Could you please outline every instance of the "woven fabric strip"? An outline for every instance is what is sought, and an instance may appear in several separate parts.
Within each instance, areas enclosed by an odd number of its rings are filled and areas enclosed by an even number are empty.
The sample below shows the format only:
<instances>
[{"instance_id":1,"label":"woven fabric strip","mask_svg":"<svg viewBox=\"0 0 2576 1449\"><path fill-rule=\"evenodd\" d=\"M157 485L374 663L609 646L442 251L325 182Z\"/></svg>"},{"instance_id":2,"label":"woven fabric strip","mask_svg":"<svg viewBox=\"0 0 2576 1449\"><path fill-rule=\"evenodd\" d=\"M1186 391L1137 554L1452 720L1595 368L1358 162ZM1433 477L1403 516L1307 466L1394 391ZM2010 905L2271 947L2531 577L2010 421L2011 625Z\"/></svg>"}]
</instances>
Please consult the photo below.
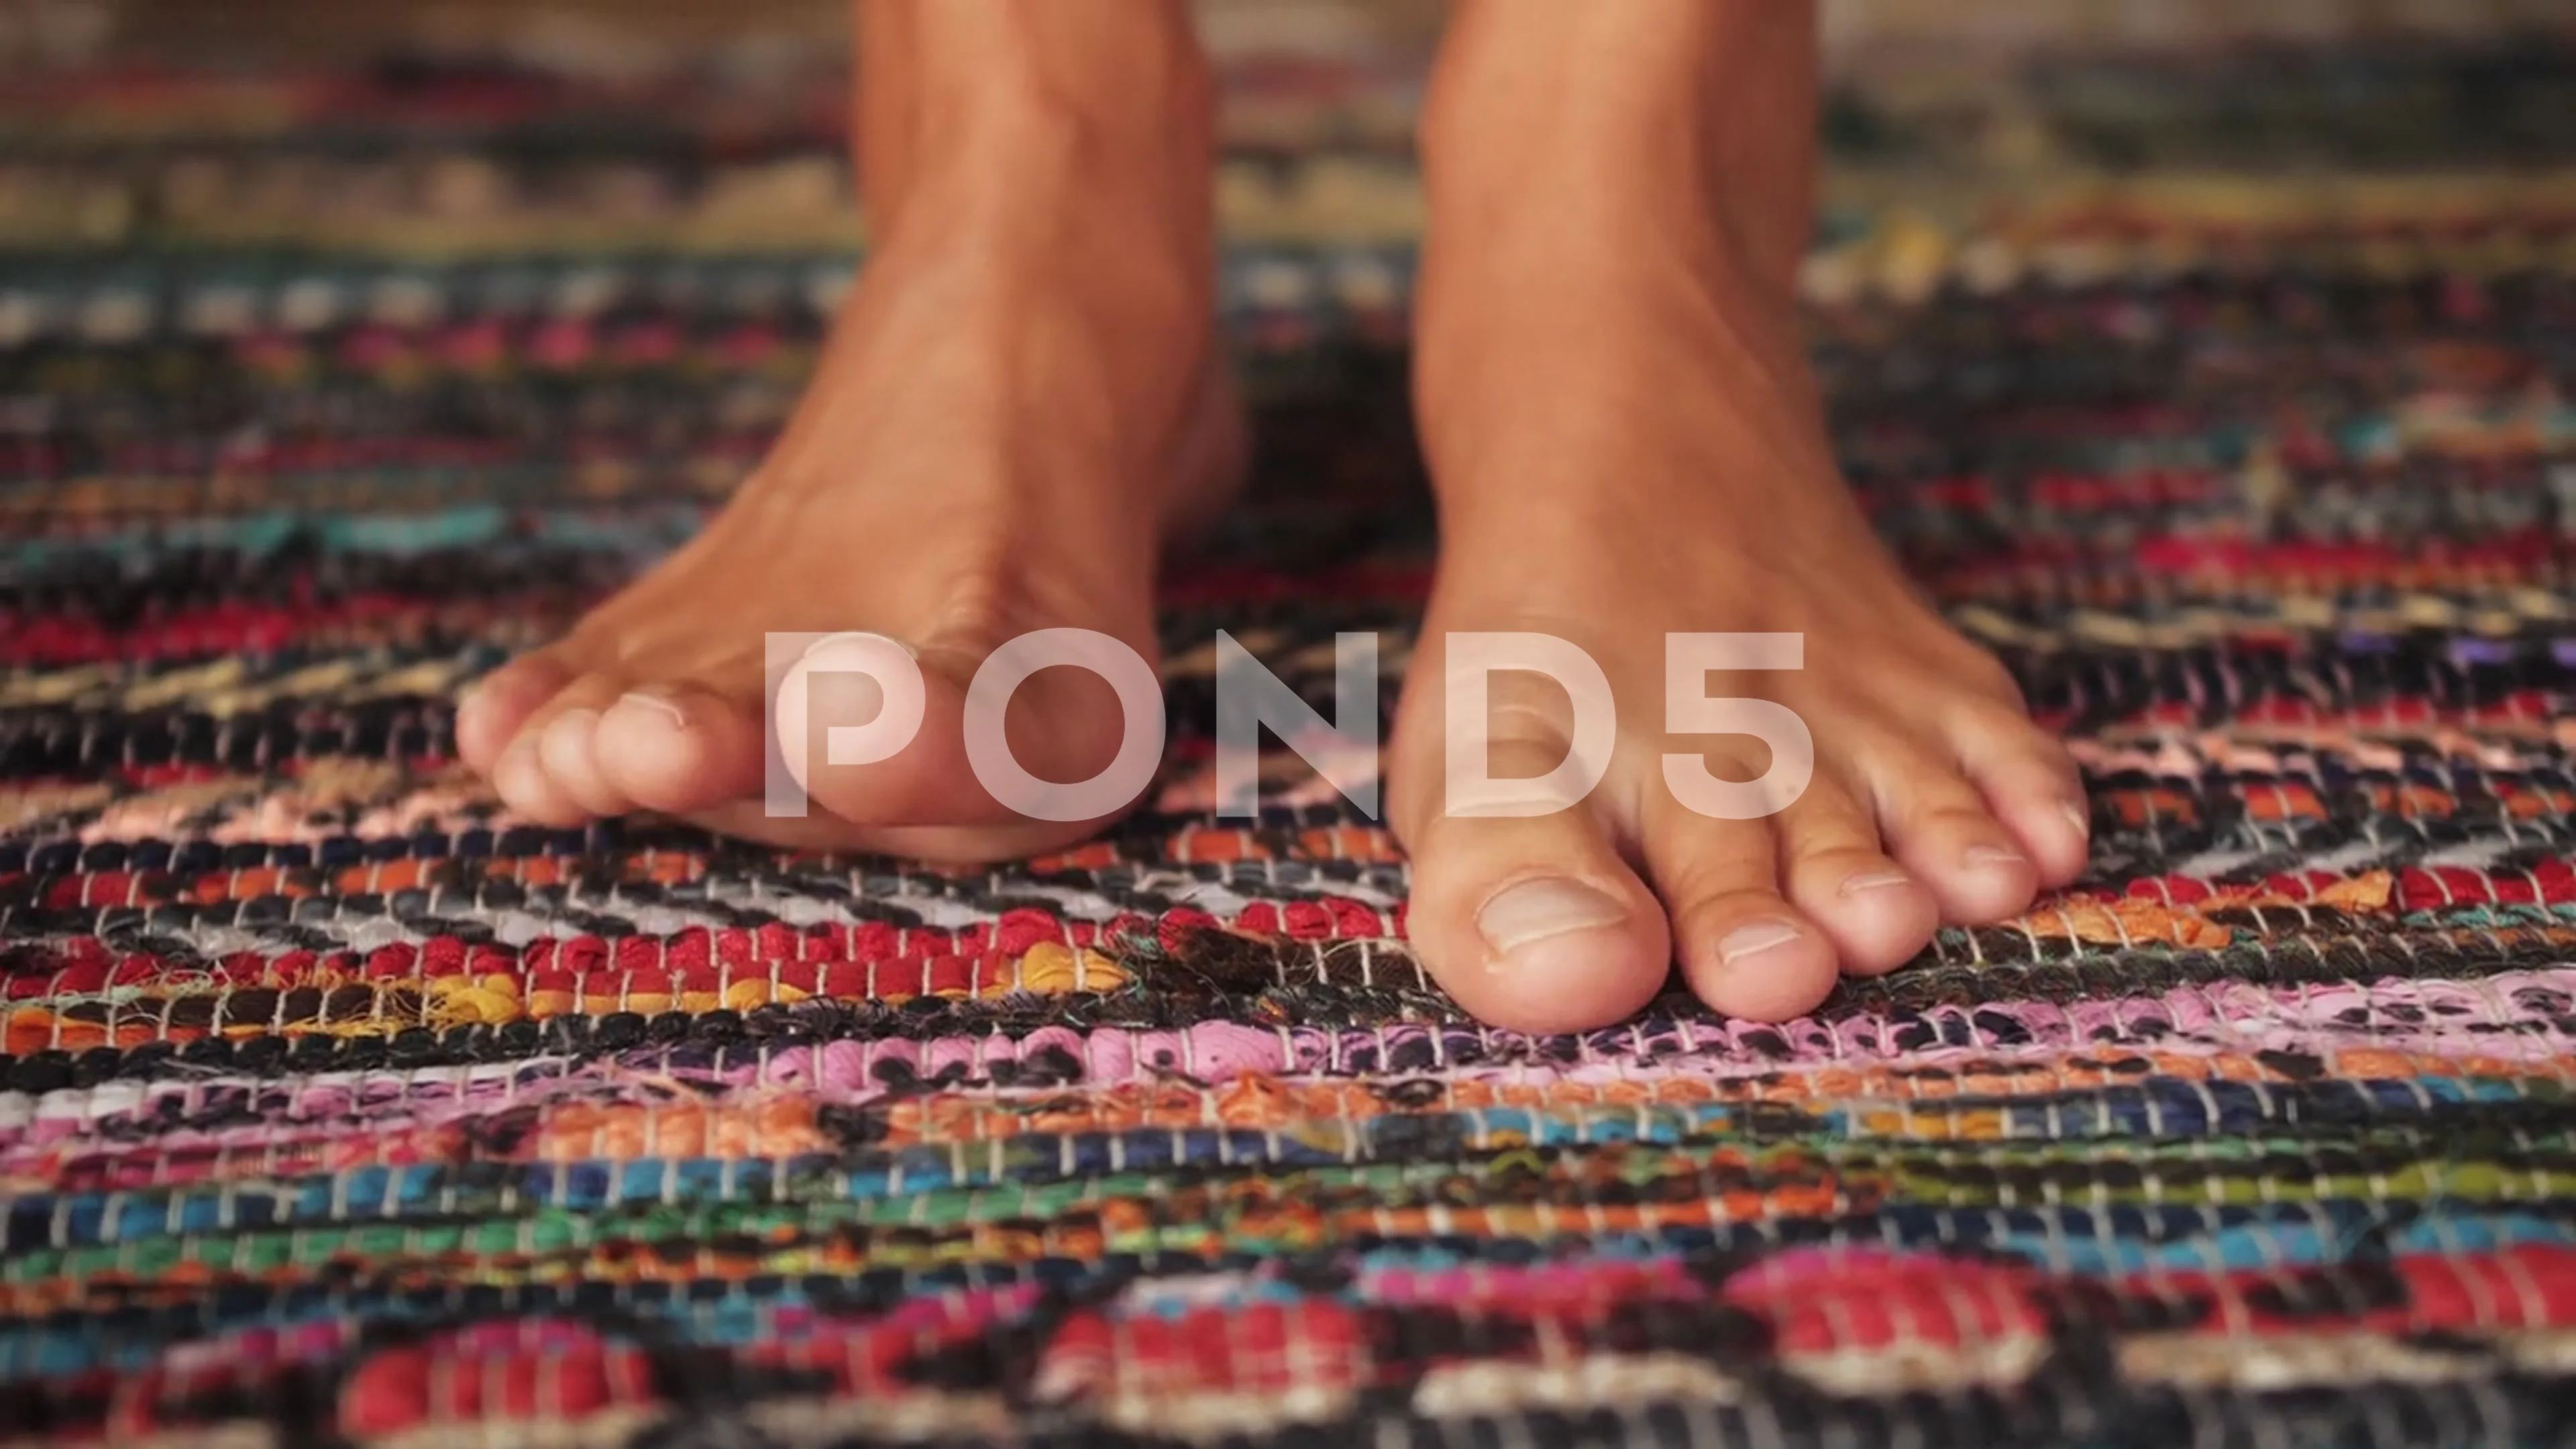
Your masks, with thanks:
<instances>
[{"instance_id":1,"label":"woven fabric strip","mask_svg":"<svg viewBox=\"0 0 2576 1449\"><path fill-rule=\"evenodd\" d=\"M1258 820L1214 817L1212 636L1227 629L1312 700L1330 701L1337 631L1381 630L1391 699L1431 555L1401 387L1406 246L1247 246L1227 260L1226 313L1268 446L1247 508L1168 589L1170 759L1144 811L1056 857L973 871L750 847L649 818L554 830L509 819L452 759L452 696L690 534L791 405L850 264L834 252L649 256L603 244L439 262L207 249L0 265L0 1439L140 1445L1308 1445L1468 1446L2517 1445L2566 1442L2576 1418L2576 640L2568 565L2576 532L2576 239L2563 216L2455 200L2419 223L2332 216L2273 233L2155 213L1924 241L1920 219L1854 218L1811 276L1813 337L1845 464L1878 525L1962 628L1997 650L2087 769L2096 847L2085 879L2002 927L1945 931L1919 961L1778 1027L1717 1018L1678 991L1615 1029L1532 1039L1469 1020L1421 973L1405 942L1406 863L1390 834L1283 757Z\"/></svg>"}]
</instances>

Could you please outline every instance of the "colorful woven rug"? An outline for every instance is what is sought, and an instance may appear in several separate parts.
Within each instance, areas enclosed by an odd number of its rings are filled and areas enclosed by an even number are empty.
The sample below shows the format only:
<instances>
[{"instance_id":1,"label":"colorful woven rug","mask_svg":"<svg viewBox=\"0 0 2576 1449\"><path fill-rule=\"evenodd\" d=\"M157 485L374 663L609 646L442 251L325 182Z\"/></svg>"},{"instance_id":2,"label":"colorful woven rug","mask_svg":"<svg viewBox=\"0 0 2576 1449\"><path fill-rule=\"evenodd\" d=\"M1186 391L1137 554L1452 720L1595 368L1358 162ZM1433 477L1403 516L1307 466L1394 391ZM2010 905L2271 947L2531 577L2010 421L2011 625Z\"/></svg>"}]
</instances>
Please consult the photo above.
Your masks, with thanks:
<instances>
[{"instance_id":1,"label":"colorful woven rug","mask_svg":"<svg viewBox=\"0 0 2576 1449\"><path fill-rule=\"evenodd\" d=\"M1815 276L1817 343L1847 464L1886 532L2083 755L2097 850L2086 880L2007 927L1944 933L1922 961L1781 1027L1718 1019L1677 993L1621 1028L1548 1039L1481 1029L1419 975L1402 937L1406 868L1391 839L1281 757L1275 805L1249 828L1207 818L1211 637L1223 626L1326 705L1337 629L1406 629L1430 538L1400 404L1402 249L1277 247L1230 262L1228 316L1261 401L1262 473L1247 513L1170 592L1172 759L1153 809L1060 857L972 872L752 849L645 819L562 832L513 822L449 758L452 693L684 535L791 402L845 259L644 255L600 246L427 265L275 251L20 255L0 274L0 1439L139 1445L1835 1445L2525 1445L2576 1441L2575 645L2567 564L2576 518L2576 236L2567 214L2450 207L2402 225L2097 214L2052 232L1847 218Z\"/></svg>"}]
</instances>

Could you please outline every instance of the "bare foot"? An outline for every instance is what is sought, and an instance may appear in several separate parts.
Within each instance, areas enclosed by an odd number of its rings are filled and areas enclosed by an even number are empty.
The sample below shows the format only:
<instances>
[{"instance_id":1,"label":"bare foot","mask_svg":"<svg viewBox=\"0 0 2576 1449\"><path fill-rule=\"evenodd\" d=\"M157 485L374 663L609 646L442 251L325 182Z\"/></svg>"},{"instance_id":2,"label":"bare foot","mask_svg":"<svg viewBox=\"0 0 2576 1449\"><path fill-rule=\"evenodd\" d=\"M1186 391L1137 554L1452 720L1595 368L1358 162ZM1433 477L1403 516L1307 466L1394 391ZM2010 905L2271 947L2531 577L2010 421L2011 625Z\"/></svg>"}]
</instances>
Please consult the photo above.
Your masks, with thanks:
<instances>
[{"instance_id":1,"label":"bare foot","mask_svg":"<svg viewBox=\"0 0 2576 1449\"><path fill-rule=\"evenodd\" d=\"M1998 921L2080 871L2088 848L2081 779L2059 744L2030 723L2006 671L1921 604L1876 540L1837 474L1786 301L1795 243L1727 226L1704 178L1725 170L1673 132L1702 76L1656 65L1655 52L1715 54L1716 42L1688 32L1712 6L1620 6L1617 34L1604 34L1579 7L1470 7L1445 68L1517 64L1517 86L1441 80L1455 97L1425 134L1435 229L1419 309L1417 399L1442 511L1443 557L1391 747L1391 820L1415 860L1410 929L1427 966L1466 1007L1492 1022L1532 1030L1586 1029L1626 1016L1663 987L1675 961L1694 992L1727 1013L1775 1020L1813 1009L1843 972L1883 973L1921 951L1938 924ZM1457 817L1444 811L1444 648L1452 632L1553 633L1589 651L1616 695L1618 731L1605 778L1577 808L1526 818ZM1816 747L1813 780L1787 809L1766 819L1716 819L1688 809L1664 783L1663 754L1699 756L1719 779L1760 777L1770 752L1748 736L1665 733L1667 632L1783 632L1803 635L1803 669L1710 674L1707 695L1770 698L1800 715ZM1500 674L1491 711L1495 776L1538 776L1567 756L1570 725L1564 691ZM1555 36L1504 36L1499 26L1562 22ZM1581 74L1589 54L1609 81Z\"/></svg>"},{"instance_id":2,"label":"bare foot","mask_svg":"<svg viewBox=\"0 0 2576 1449\"><path fill-rule=\"evenodd\" d=\"M1179 18L1144 7L1089 16L1084 35L1041 45L1024 33L1064 18L1054 7L883 6L867 14L874 69L920 87L917 115L880 95L866 117L893 138L869 148L877 246L838 318L809 392L765 462L702 534L582 620L569 636L490 675L459 705L459 751L520 815L555 824L649 807L747 837L957 859L1003 858L1076 839L1099 822L1025 821L991 798L968 767L960 735L965 689L987 652L1020 633L1055 626L1101 631L1154 661L1153 578L1161 540L1206 514L1241 465L1235 398L1212 349L1207 82ZM906 751L874 766L812 765L807 818L773 820L762 811L764 635L788 632L884 634L917 653L928 696L922 727ZM1089 779L1116 755L1124 717L1105 683L1075 670L1041 670L1014 695L1007 730L1023 768L1047 780Z\"/></svg>"}]
</instances>

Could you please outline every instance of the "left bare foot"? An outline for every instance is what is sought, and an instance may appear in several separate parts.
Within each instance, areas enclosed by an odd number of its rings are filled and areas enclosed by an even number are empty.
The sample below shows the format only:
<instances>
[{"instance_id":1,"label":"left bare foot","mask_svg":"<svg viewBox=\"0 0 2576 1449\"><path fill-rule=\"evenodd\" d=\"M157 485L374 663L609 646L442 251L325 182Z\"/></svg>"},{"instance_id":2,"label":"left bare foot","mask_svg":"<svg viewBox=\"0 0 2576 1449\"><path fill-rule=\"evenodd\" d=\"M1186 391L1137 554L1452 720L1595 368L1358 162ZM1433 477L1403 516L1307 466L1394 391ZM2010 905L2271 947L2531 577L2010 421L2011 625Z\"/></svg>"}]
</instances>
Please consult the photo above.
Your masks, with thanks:
<instances>
[{"instance_id":1,"label":"left bare foot","mask_svg":"<svg viewBox=\"0 0 2576 1449\"><path fill-rule=\"evenodd\" d=\"M1921 603L1878 542L1837 474L1788 304L1785 268L1722 223L1691 146L1661 144L1687 98L1654 94L1657 63L1640 55L1583 75L1585 44L1657 46L1648 6L1619 7L1623 31L1604 40L1566 9L1469 7L1460 25L1567 22L1517 88L1485 83L1425 132L1434 224L1419 312L1417 402L1441 505L1443 557L1391 747L1391 821L1415 859L1411 931L1428 969L1479 1017L1529 1031L1585 1029L1624 1017L1662 988L1676 959L1693 990L1722 1012L1778 1020L1816 1007L1842 972L1884 973L1918 954L1939 924L1999 921L2079 872L2088 853L2083 786L2065 750L2030 722L2008 674ZM1444 811L1444 657L1452 632L1552 633L1588 651L1616 695L1618 728L1606 775L1579 807L1521 819L1457 816ZM1721 780L1760 777L1770 752L1746 735L1666 734L1666 633L1771 632L1803 635L1803 669L1709 674L1706 695L1776 700L1804 720L1816 749L1812 783L1780 814L1737 821L1694 813L1664 783L1662 755L1699 756ZM1571 727L1564 691L1495 675L1494 775L1540 776L1567 756ZM1470 32L1454 67L1485 63ZM1685 28L1702 5L1660 6ZM1522 120L1489 114L1505 94Z\"/></svg>"}]
</instances>

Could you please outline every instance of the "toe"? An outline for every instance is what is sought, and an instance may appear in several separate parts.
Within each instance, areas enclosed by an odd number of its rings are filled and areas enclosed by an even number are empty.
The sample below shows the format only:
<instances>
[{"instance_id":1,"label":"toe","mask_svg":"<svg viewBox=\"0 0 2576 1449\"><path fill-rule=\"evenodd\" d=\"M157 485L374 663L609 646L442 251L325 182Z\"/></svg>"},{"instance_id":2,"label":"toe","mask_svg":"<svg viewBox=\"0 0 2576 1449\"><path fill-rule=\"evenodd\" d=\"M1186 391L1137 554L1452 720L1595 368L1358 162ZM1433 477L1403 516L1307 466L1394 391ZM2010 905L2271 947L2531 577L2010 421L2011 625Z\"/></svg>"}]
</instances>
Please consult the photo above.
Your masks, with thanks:
<instances>
[{"instance_id":1,"label":"toe","mask_svg":"<svg viewBox=\"0 0 2576 1449\"><path fill-rule=\"evenodd\" d=\"M2018 715L2000 712L1965 721L1956 733L1958 754L1991 812L2019 842L2034 865L2039 884L2050 887L2066 885L2081 874L2089 857L2090 811L2080 771L2061 743Z\"/></svg>"},{"instance_id":2,"label":"toe","mask_svg":"<svg viewBox=\"0 0 2576 1449\"><path fill-rule=\"evenodd\" d=\"M2006 919L2028 908L2038 887L2037 868L2021 843L1988 808L1982 794L1950 763L1924 753L1892 753L1875 764L1869 775L1882 835L1895 858L1931 889L1945 919L1960 924L1984 924Z\"/></svg>"},{"instance_id":3,"label":"toe","mask_svg":"<svg viewBox=\"0 0 2576 1449\"><path fill-rule=\"evenodd\" d=\"M1000 669L972 644L935 641L918 649L876 635L846 634L823 640L787 671L780 686L776 725L778 747L815 807L851 825L870 828L1024 826L1034 822L1097 822L1114 816L1142 795L1160 758L1164 718L1160 682L1146 656L1106 635L1087 630L1055 629L1018 636L1003 647L1017 652L1035 642L1053 651L1049 663L1081 662L1076 668ZM814 729L832 714L863 721L867 732L896 712L913 723L887 737L906 740L889 756L872 745L858 748L853 763L834 763L828 733ZM875 680L881 670L903 676L905 662L887 649L913 656L911 676L891 695Z\"/></svg>"},{"instance_id":4,"label":"toe","mask_svg":"<svg viewBox=\"0 0 2576 1449\"><path fill-rule=\"evenodd\" d=\"M539 757L539 741L533 733L523 733L502 750L490 773L490 784L503 803L516 816L542 825L577 825L587 818L587 811L558 786Z\"/></svg>"},{"instance_id":5,"label":"toe","mask_svg":"<svg viewBox=\"0 0 2576 1449\"><path fill-rule=\"evenodd\" d=\"M1716 1011L1762 1021L1784 1020L1812 1010L1830 993L1838 977L1836 941L1781 895L1779 857L1770 820L1713 820L1671 803L1659 809L1647 833L1646 854L1653 879L1669 910L1680 964L1694 991Z\"/></svg>"},{"instance_id":6,"label":"toe","mask_svg":"<svg viewBox=\"0 0 2576 1449\"><path fill-rule=\"evenodd\" d=\"M595 757L595 737L603 719L602 711L589 703L580 703L553 711L542 727L534 731L538 761L558 789L589 816L613 816L631 810L635 803L605 775Z\"/></svg>"},{"instance_id":7,"label":"toe","mask_svg":"<svg viewBox=\"0 0 2576 1449\"><path fill-rule=\"evenodd\" d=\"M956 669L924 666L917 646L881 635L854 633L826 637L808 648L780 677L771 729L788 772L805 794L807 810L862 829L921 823L988 824L1009 820L1008 813L981 790L963 744L966 680L973 678L973 659L958 660ZM837 744L832 737L842 729L856 732Z\"/></svg>"},{"instance_id":8,"label":"toe","mask_svg":"<svg viewBox=\"0 0 2576 1449\"><path fill-rule=\"evenodd\" d=\"M1904 964L1924 948L1939 923L1940 907L1931 890L1883 851L1875 822L1850 789L1838 780L1818 778L1798 801L1771 821L1786 898L1827 934L1846 973L1877 974Z\"/></svg>"},{"instance_id":9,"label":"toe","mask_svg":"<svg viewBox=\"0 0 2576 1449\"><path fill-rule=\"evenodd\" d=\"M571 681L577 671L555 650L521 656L469 685L457 701L454 731L459 758L479 774L492 778L502 754L517 735L522 725Z\"/></svg>"},{"instance_id":10,"label":"toe","mask_svg":"<svg viewBox=\"0 0 2576 1449\"><path fill-rule=\"evenodd\" d=\"M601 775L591 754L591 738L599 721L603 705L615 699L623 686L609 675L585 674L572 680L528 715L496 760L490 776L494 788L514 812L543 824L570 825L629 808L629 802Z\"/></svg>"},{"instance_id":11,"label":"toe","mask_svg":"<svg viewBox=\"0 0 2576 1449\"><path fill-rule=\"evenodd\" d=\"M1500 1026L1531 1032L1575 1031L1610 1024L1634 1012L1661 990L1670 973L1670 940L1660 904L1621 860L1597 816L1580 806L1548 815L1524 817L1435 816L1408 833L1415 867L1408 930L1427 969L1470 1013Z\"/></svg>"},{"instance_id":12,"label":"toe","mask_svg":"<svg viewBox=\"0 0 2576 1449\"><path fill-rule=\"evenodd\" d=\"M604 780L635 805L674 814L710 809L728 802L755 799L762 793L765 753L759 713L726 694L690 685L656 685L621 694L602 714L592 744L592 756Z\"/></svg>"}]
</instances>

